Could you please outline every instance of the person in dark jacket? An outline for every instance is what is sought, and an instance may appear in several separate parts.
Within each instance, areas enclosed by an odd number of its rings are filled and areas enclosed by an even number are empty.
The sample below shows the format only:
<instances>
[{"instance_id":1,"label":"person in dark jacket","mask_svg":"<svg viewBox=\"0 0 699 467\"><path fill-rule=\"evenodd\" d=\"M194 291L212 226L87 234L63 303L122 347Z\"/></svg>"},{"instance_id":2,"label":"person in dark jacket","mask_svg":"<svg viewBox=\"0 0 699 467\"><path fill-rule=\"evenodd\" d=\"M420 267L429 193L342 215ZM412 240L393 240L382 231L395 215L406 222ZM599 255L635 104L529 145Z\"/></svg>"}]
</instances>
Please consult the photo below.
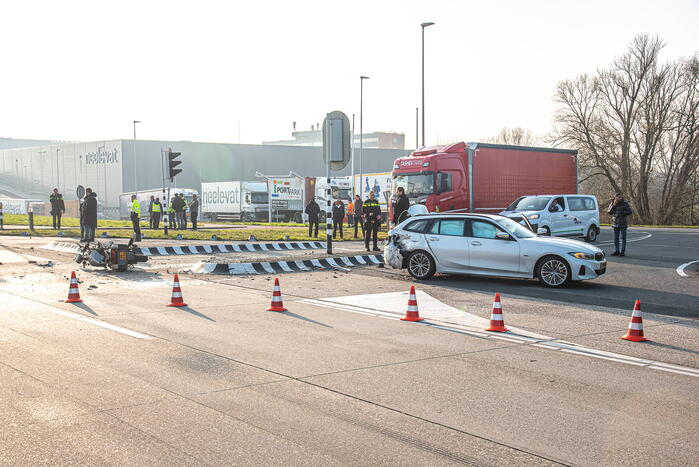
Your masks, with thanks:
<instances>
[{"instance_id":1,"label":"person in dark jacket","mask_svg":"<svg viewBox=\"0 0 699 467\"><path fill-rule=\"evenodd\" d=\"M608 214L612 215L612 226L614 230L614 238L615 250L612 254L612 256L625 256L625 251L627 235L628 221L628 217L632 215L632 210L628 202L624 199L622 194L617 194L611 201L608 210Z\"/></svg>"},{"instance_id":2,"label":"person in dark jacket","mask_svg":"<svg viewBox=\"0 0 699 467\"><path fill-rule=\"evenodd\" d=\"M393 209L393 219L392 219L394 226L399 224L408 217L408 212L407 212L410 207L410 201L406 195L403 187L398 187L396 193L397 197Z\"/></svg>"},{"instance_id":3,"label":"person in dark jacket","mask_svg":"<svg viewBox=\"0 0 699 467\"><path fill-rule=\"evenodd\" d=\"M174 220L176 229L183 229L183 220L182 215L184 211L184 200L176 193L174 196L172 203L172 207L174 211Z\"/></svg>"},{"instance_id":4,"label":"person in dark jacket","mask_svg":"<svg viewBox=\"0 0 699 467\"><path fill-rule=\"evenodd\" d=\"M361 227L363 238L364 236L363 211L363 202L359 195L355 195L354 206L354 238L357 239L358 230L358 226L362 226Z\"/></svg>"},{"instance_id":5,"label":"person in dark jacket","mask_svg":"<svg viewBox=\"0 0 699 467\"><path fill-rule=\"evenodd\" d=\"M333 229L333 239L334 239L339 228L339 233L341 240L343 237L343 223L345 215L345 208L344 204L341 199L337 199L333 205L332 209Z\"/></svg>"},{"instance_id":6,"label":"person in dark jacket","mask_svg":"<svg viewBox=\"0 0 699 467\"><path fill-rule=\"evenodd\" d=\"M369 244L371 239L373 239L373 251L380 251L377 246L378 234L382 220L381 215L381 209L379 204L374 195L374 191L372 189L369 193L369 197L364 201L362 210L365 222L365 233L364 237L366 250L370 252Z\"/></svg>"},{"instance_id":7,"label":"person in dark jacket","mask_svg":"<svg viewBox=\"0 0 699 467\"><path fill-rule=\"evenodd\" d=\"M154 214L153 207L155 199L155 198L152 194L150 197L148 210L149 216L149 226L151 229L155 229L154 224Z\"/></svg>"},{"instance_id":8,"label":"person in dark jacket","mask_svg":"<svg viewBox=\"0 0 699 467\"><path fill-rule=\"evenodd\" d=\"M189 204L190 215L192 224L192 230L197 230L198 211L199 207L199 201L195 193L194 195L193 193L191 202Z\"/></svg>"},{"instance_id":9,"label":"person in dark jacket","mask_svg":"<svg viewBox=\"0 0 699 467\"><path fill-rule=\"evenodd\" d=\"M82 205L82 209L84 229L84 236L81 241L89 242L94 241L96 233L97 219L97 198L96 193L93 192L91 188L87 188L85 192L85 197Z\"/></svg>"},{"instance_id":10,"label":"person in dark jacket","mask_svg":"<svg viewBox=\"0 0 699 467\"><path fill-rule=\"evenodd\" d=\"M54 188L52 193L49 198L51 206L51 212L53 223L53 229L56 230L61 228L61 217L65 212L65 205L63 197L58 191L58 188Z\"/></svg>"},{"instance_id":11,"label":"person in dark jacket","mask_svg":"<svg viewBox=\"0 0 699 467\"><path fill-rule=\"evenodd\" d=\"M318 237L319 219L320 208L314 198L312 198L305 208L304 212L308 215L309 229L309 237ZM313 235L313 229L315 225L315 235Z\"/></svg>"}]
</instances>

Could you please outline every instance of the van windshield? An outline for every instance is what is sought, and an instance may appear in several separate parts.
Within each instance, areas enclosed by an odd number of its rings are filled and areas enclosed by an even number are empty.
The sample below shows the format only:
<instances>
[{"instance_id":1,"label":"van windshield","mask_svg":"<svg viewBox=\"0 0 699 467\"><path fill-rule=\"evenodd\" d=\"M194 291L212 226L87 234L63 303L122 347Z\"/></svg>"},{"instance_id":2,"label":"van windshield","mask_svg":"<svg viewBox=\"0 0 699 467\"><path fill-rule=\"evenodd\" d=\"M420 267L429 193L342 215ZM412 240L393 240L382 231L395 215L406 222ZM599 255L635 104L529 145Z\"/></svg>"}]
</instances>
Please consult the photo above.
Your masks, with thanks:
<instances>
[{"instance_id":1,"label":"van windshield","mask_svg":"<svg viewBox=\"0 0 699 467\"><path fill-rule=\"evenodd\" d=\"M402 174L394 176L393 181L393 192L398 187L403 187L407 196L411 198L419 196L432 194L435 192L434 187L434 172L425 172L418 174Z\"/></svg>"},{"instance_id":2,"label":"van windshield","mask_svg":"<svg viewBox=\"0 0 699 467\"><path fill-rule=\"evenodd\" d=\"M516 211L540 211L544 209L547 205L551 198L547 197L527 196L518 201L514 206L510 206L509 210Z\"/></svg>"},{"instance_id":3,"label":"van windshield","mask_svg":"<svg viewBox=\"0 0 699 467\"><path fill-rule=\"evenodd\" d=\"M265 192L253 192L251 195L251 202L254 204L266 204L268 201L268 194Z\"/></svg>"}]
</instances>

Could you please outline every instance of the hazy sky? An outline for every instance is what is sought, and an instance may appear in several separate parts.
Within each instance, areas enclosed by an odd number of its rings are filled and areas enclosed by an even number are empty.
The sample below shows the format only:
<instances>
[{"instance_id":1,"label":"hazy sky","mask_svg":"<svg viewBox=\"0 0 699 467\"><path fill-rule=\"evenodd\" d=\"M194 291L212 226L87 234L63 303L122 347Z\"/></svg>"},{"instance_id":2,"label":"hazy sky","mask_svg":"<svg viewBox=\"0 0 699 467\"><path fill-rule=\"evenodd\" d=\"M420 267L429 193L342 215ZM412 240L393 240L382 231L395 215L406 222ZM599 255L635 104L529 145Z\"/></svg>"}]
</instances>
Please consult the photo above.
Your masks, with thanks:
<instances>
[{"instance_id":1,"label":"hazy sky","mask_svg":"<svg viewBox=\"0 0 699 467\"><path fill-rule=\"evenodd\" d=\"M405 131L407 148L415 145L415 109L420 103L420 22L435 21L426 31L426 75L427 143L476 140L497 133L501 127L522 126L540 134L549 131L554 107L552 97L557 81L607 65L613 57L622 53L636 33L659 34L667 43L664 59L691 55L699 50L699 0L638 1L358 1L118 1L5 1L0 4L0 137L72 140L131 138L133 120L140 120L138 138L149 139L237 142L239 123L242 143L289 138L293 120L301 130L321 121L327 111L340 110L359 119L359 75L369 75L364 94L364 130Z\"/></svg>"}]
</instances>

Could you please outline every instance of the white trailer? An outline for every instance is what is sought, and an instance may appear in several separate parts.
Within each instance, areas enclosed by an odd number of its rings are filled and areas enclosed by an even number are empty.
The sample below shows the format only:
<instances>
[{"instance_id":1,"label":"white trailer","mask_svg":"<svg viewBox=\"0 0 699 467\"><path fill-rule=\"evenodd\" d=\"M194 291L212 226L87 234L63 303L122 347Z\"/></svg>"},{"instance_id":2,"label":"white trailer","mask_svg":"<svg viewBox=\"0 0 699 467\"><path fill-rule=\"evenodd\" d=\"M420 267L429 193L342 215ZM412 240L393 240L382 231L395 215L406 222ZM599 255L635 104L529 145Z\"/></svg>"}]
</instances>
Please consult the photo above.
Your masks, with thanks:
<instances>
[{"instance_id":1,"label":"white trailer","mask_svg":"<svg viewBox=\"0 0 699 467\"><path fill-rule=\"evenodd\" d=\"M267 221L269 208L267 188L267 184L263 182L228 181L226 182L210 182L202 183L201 196L201 209L202 215L207 217L214 221L218 220L241 221Z\"/></svg>"}]
</instances>

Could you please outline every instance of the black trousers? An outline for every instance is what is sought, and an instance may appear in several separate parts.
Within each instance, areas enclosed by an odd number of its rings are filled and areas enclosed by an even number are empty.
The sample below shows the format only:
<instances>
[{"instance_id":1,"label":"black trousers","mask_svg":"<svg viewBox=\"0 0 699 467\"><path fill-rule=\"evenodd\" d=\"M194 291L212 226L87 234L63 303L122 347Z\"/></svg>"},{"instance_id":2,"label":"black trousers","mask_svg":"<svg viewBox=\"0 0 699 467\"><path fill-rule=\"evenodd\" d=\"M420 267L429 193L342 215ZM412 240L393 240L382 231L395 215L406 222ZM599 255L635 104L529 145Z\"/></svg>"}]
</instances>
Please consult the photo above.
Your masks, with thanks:
<instances>
[{"instance_id":1,"label":"black trousers","mask_svg":"<svg viewBox=\"0 0 699 467\"><path fill-rule=\"evenodd\" d=\"M160 212L156 212L152 214L151 228L154 229L159 229L160 218L161 214Z\"/></svg>"},{"instance_id":2,"label":"black trousers","mask_svg":"<svg viewBox=\"0 0 699 467\"><path fill-rule=\"evenodd\" d=\"M174 229L176 226L176 219L177 213L173 211L168 213L168 218L169 228Z\"/></svg>"},{"instance_id":3,"label":"black trousers","mask_svg":"<svg viewBox=\"0 0 699 467\"><path fill-rule=\"evenodd\" d=\"M140 220L138 216L131 216L131 219L134 232L136 237L135 241L141 241Z\"/></svg>"},{"instance_id":4,"label":"black trousers","mask_svg":"<svg viewBox=\"0 0 699 467\"><path fill-rule=\"evenodd\" d=\"M58 213L52 214L53 225L53 229L60 229L61 227L61 218L62 214L60 210Z\"/></svg>"},{"instance_id":5,"label":"black trousers","mask_svg":"<svg viewBox=\"0 0 699 467\"><path fill-rule=\"evenodd\" d=\"M318 217L314 219L309 219L309 237L318 237L318 233L319 223ZM313 235L313 230L315 226L315 235Z\"/></svg>"},{"instance_id":6,"label":"black trousers","mask_svg":"<svg viewBox=\"0 0 699 467\"><path fill-rule=\"evenodd\" d=\"M191 218L192 228L193 230L197 230L198 211L192 211L191 214Z\"/></svg>"},{"instance_id":7,"label":"black trousers","mask_svg":"<svg viewBox=\"0 0 699 467\"><path fill-rule=\"evenodd\" d=\"M378 248L377 244L378 238L378 232L381 225L377 222L367 222L365 226L365 234L364 236L366 249L368 250L369 248L370 239L373 239L373 247L374 249Z\"/></svg>"},{"instance_id":8,"label":"black trousers","mask_svg":"<svg viewBox=\"0 0 699 467\"><path fill-rule=\"evenodd\" d=\"M334 239L339 228L339 232L340 238L343 238L343 224L342 220L333 220L333 237Z\"/></svg>"}]
</instances>

